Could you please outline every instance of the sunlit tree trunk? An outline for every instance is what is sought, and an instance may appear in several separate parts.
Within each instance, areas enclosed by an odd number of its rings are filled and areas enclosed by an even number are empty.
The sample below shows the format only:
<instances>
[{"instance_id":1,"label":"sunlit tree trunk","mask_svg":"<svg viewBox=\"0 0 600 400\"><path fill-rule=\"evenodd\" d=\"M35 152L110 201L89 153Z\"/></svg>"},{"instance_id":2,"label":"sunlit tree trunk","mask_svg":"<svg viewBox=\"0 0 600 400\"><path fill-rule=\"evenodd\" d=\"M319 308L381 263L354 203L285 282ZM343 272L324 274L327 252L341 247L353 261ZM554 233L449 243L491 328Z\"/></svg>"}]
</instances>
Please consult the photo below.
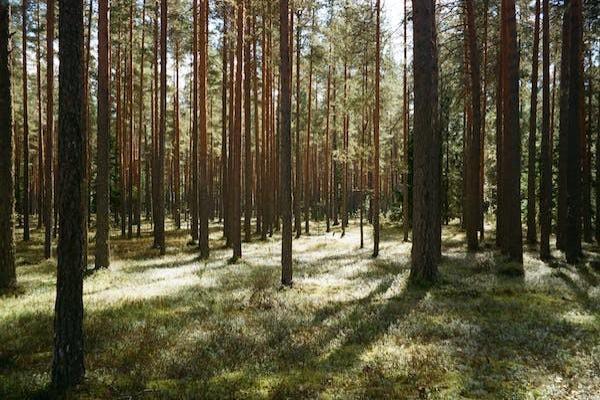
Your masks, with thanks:
<instances>
[{"instance_id":1,"label":"sunlit tree trunk","mask_svg":"<svg viewBox=\"0 0 600 400\"><path fill-rule=\"evenodd\" d=\"M437 75L437 57L435 0L413 0L414 74L415 112L414 116L415 132L419 132L414 141L413 242L411 257L411 279L418 281L431 281L437 279L440 248L437 248L441 240L437 237L440 233L437 227L440 223L438 219L440 206L438 185L440 172L438 168L440 151L440 142L437 127L438 98Z\"/></svg>"}]
</instances>

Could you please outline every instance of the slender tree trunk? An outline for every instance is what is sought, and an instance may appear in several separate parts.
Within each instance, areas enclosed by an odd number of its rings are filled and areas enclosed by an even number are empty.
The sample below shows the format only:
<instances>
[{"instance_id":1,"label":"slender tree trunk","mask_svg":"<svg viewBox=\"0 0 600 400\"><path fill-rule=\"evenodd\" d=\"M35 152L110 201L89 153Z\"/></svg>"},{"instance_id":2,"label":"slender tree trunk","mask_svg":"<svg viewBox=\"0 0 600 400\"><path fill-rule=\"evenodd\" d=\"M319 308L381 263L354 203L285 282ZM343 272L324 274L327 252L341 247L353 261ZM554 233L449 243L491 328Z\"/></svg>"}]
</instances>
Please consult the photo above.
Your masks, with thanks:
<instances>
[{"instance_id":1,"label":"slender tree trunk","mask_svg":"<svg viewBox=\"0 0 600 400\"><path fill-rule=\"evenodd\" d=\"M198 196L199 192L198 143L198 79L198 41L199 37L198 30L199 24L198 20L199 10L198 0L193 0L193 39L192 46L193 58L192 70L193 68L192 93L193 98L192 105L191 156L191 178L192 184L190 196L191 228L191 243L195 243L199 238L199 202Z\"/></svg>"},{"instance_id":2,"label":"slender tree trunk","mask_svg":"<svg viewBox=\"0 0 600 400\"><path fill-rule=\"evenodd\" d=\"M158 185L157 196L157 218L154 229L156 241L161 255L166 254L165 239L165 203L164 188L165 147L166 125L166 106L167 84L167 50L166 46L167 42L167 17L168 13L167 4L167 0L161 0L161 5L160 9L161 13L160 36L160 62L161 66L160 73L160 124L158 136L158 156L157 171L158 177L157 181Z\"/></svg>"},{"instance_id":3,"label":"slender tree trunk","mask_svg":"<svg viewBox=\"0 0 600 400\"><path fill-rule=\"evenodd\" d=\"M201 257L205 259L209 257L209 243L208 220L209 203L207 187L207 86L207 68L208 64L207 41L207 31L206 24L208 19L207 10L207 0L200 0L199 6L200 18L198 37L198 52L202 53L200 69L198 76L199 84L199 123L200 143L199 167L198 171L199 175L199 208L198 212L199 224L199 244Z\"/></svg>"},{"instance_id":4,"label":"slender tree trunk","mask_svg":"<svg viewBox=\"0 0 600 400\"><path fill-rule=\"evenodd\" d=\"M283 227L282 234L282 284L286 286L292 286L292 181L291 135L291 80L290 43L288 39L290 35L289 22L289 7L288 0L280 0L280 57L281 61L280 65L281 87L282 91L281 98L281 138L280 145L281 159L280 170L281 178L280 182L281 186L281 206Z\"/></svg>"},{"instance_id":5,"label":"slender tree trunk","mask_svg":"<svg viewBox=\"0 0 600 400\"><path fill-rule=\"evenodd\" d=\"M228 239L228 232L227 228L228 224L228 192L229 188L228 163L227 126L228 114L227 115L228 105L227 101L228 85L228 53L229 55L227 34L228 24L228 8L225 4L223 7L223 35L222 52L222 125L221 148L221 205L223 220L223 233L225 238Z\"/></svg>"},{"instance_id":6,"label":"slender tree trunk","mask_svg":"<svg viewBox=\"0 0 600 400\"><path fill-rule=\"evenodd\" d=\"M307 123L306 152L304 170L304 203L305 225L305 233L309 235L309 224L311 204L311 183L310 176L311 172L310 168L311 138L312 112L312 93L313 71L313 49L311 45L309 60L308 99ZM313 7L312 16L311 35L314 31L315 12Z\"/></svg>"},{"instance_id":7,"label":"slender tree trunk","mask_svg":"<svg viewBox=\"0 0 600 400\"><path fill-rule=\"evenodd\" d=\"M475 12L474 7L473 0L465 0L467 16L468 44L470 66L469 64L471 91L472 123L471 129L467 131L467 144L468 154L466 160L466 180L468 185L466 199L466 210L465 215L466 219L467 241L469 251L477 251L479 247L478 238L478 233L480 226L481 219L480 214L481 210L480 197L480 159L481 127L482 123L481 118L481 81Z\"/></svg>"},{"instance_id":8,"label":"slender tree trunk","mask_svg":"<svg viewBox=\"0 0 600 400\"><path fill-rule=\"evenodd\" d=\"M27 14L28 0L22 0L22 69L23 103L23 175L24 175L22 208L23 218L23 241L30 241L30 224L29 220L30 214L30 206L29 161L29 134L28 111L28 87L27 82L28 78L27 67Z\"/></svg>"},{"instance_id":9,"label":"slender tree trunk","mask_svg":"<svg viewBox=\"0 0 600 400\"><path fill-rule=\"evenodd\" d=\"M330 43L329 50L328 70L327 79L326 121L325 138L324 161L324 190L325 208L326 232L330 232L331 228L331 224L330 220L331 214L330 188L331 170L330 129L331 91L331 82L332 68L331 63L332 47Z\"/></svg>"},{"instance_id":10,"label":"slender tree trunk","mask_svg":"<svg viewBox=\"0 0 600 400\"><path fill-rule=\"evenodd\" d=\"M407 27L408 23L407 6L407 0L404 0L404 14L403 31L404 29L403 42L403 171L403 205L402 209L403 217L403 226L404 242L409 242L409 192L408 188L409 180L409 143L408 139L409 131L409 124L408 120L409 112L408 106L409 98L408 100L407 75L408 68L407 49Z\"/></svg>"},{"instance_id":11,"label":"slender tree trunk","mask_svg":"<svg viewBox=\"0 0 600 400\"><path fill-rule=\"evenodd\" d=\"M46 105L45 150L45 162L44 214L45 233L44 238L44 255L47 260L52 256L52 237L53 215L53 153L54 119L54 50L53 46L54 40L55 10L55 5L54 0L48 0L46 4L47 10L46 21ZM108 218L108 211L105 216Z\"/></svg>"},{"instance_id":12,"label":"slender tree trunk","mask_svg":"<svg viewBox=\"0 0 600 400\"><path fill-rule=\"evenodd\" d=\"M180 131L179 120L180 116L179 107L179 62L180 58L179 49L179 41L176 41L175 46L175 82L174 105L174 118L173 123L174 127L173 144L173 160L174 166L173 177L174 181L173 185L174 195L174 200L173 215L175 222L175 227L177 230L181 229L181 216L180 193Z\"/></svg>"},{"instance_id":13,"label":"slender tree trunk","mask_svg":"<svg viewBox=\"0 0 600 400\"><path fill-rule=\"evenodd\" d=\"M257 49L258 35L256 25L256 13L253 13L252 26L253 37L252 46L253 58L252 73L254 104L253 103L254 115L255 152L255 162L254 169L256 178L255 195L256 225L256 233L259 234L262 230L262 218L263 220L261 197L262 199L262 187L261 164L262 166L260 147L260 131L258 105L259 101L258 86L258 60Z\"/></svg>"},{"instance_id":14,"label":"slender tree trunk","mask_svg":"<svg viewBox=\"0 0 600 400\"><path fill-rule=\"evenodd\" d=\"M587 109L588 117L586 126L584 116L584 128L582 132L582 192L583 196L582 205L583 233L583 240L587 243L593 242L592 223L591 188L592 184L591 169L591 148L592 132L591 128L592 122L592 97L593 87L591 74L588 79L588 102ZM592 59L590 54L589 61L589 66L593 65ZM583 109L581 113L586 113Z\"/></svg>"},{"instance_id":15,"label":"slender tree trunk","mask_svg":"<svg viewBox=\"0 0 600 400\"><path fill-rule=\"evenodd\" d=\"M251 150L252 146L251 106L252 97L251 96L251 70L252 66L251 57L251 11L251 0L246 0L246 4L248 11L246 18L245 32L244 53L244 114L244 240L249 243L252 239L251 225L252 213L252 189L253 185L252 154Z\"/></svg>"},{"instance_id":16,"label":"slender tree trunk","mask_svg":"<svg viewBox=\"0 0 600 400\"><path fill-rule=\"evenodd\" d=\"M543 0L542 10L543 14L542 27L543 54L542 71L543 78L542 87L543 92L542 96L542 130L541 155L540 207L540 257L544 260L549 259L551 255L550 250L550 240L552 217L552 152L551 148L550 113L550 60L549 1Z\"/></svg>"},{"instance_id":17,"label":"slender tree trunk","mask_svg":"<svg viewBox=\"0 0 600 400\"><path fill-rule=\"evenodd\" d=\"M375 83L375 104L373 116L374 130L374 163L373 167L374 175L373 219L374 241L374 246L373 257L377 257L379 253L380 227L379 225L380 201L380 112L380 57L381 52L380 15L380 8L381 10L380 0L376 0L376 30ZM361 180L362 182L362 173Z\"/></svg>"},{"instance_id":18,"label":"slender tree trunk","mask_svg":"<svg viewBox=\"0 0 600 400\"><path fill-rule=\"evenodd\" d=\"M12 118L11 71L9 65L9 42L10 38L9 27L10 23L8 2L0 1L0 181L4 183L0 187L0 289L10 288L16 285L15 255L14 226L14 152Z\"/></svg>"},{"instance_id":19,"label":"slender tree trunk","mask_svg":"<svg viewBox=\"0 0 600 400\"><path fill-rule=\"evenodd\" d=\"M241 242L241 164L242 109L243 95L242 89L243 71L244 23L244 0L237 0L237 32L236 55L235 96L235 117L233 135L232 157L233 161L232 182L232 192L231 201L232 205L231 234L231 239L233 250L233 261L242 257Z\"/></svg>"},{"instance_id":20,"label":"slender tree trunk","mask_svg":"<svg viewBox=\"0 0 600 400\"><path fill-rule=\"evenodd\" d=\"M561 250L566 250L566 241L567 201L567 184L568 152L569 116L568 112L569 104L569 99L570 65L569 58L571 42L571 0L565 0L562 30L560 90L559 88L560 96L560 111L559 117L560 121L559 134L559 161L558 194L557 248Z\"/></svg>"},{"instance_id":21,"label":"slender tree trunk","mask_svg":"<svg viewBox=\"0 0 600 400\"><path fill-rule=\"evenodd\" d=\"M41 42L40 36L41 32L40 7L39 1L36 6L36 76L37 102L37 128L38 132L37 141L37 156L38 160L37 169L37 213L38 215L37 228L41 230L43 221L44 195L44 176L43 172L44 166L44 145L43 147L44 139L44 130L42 124L43 114L42 110L41 77L41 50L40 52Z\"/></svg>"},{"instance_id":22,"label":"slender tree trunk","mask_svg":"<svg viewBox=\"0 0 600 400\"><path fill-rule=\"evenodd\" d=\"M480 187L480 197L479 204L480 208L479 212L480 224L480 241L483 241L485 236L485 214L484 210L485 192L485 150L486 132L487 98L488 76L487 78L488 55L488 40L489 0L484 0L484 10L485 14L484 21L484 51L482 72L483 74L483 84L481 118L480 161L480 177L479 181Z\"/></svg>"},{"instance_id":23,"label":"slender tree trunk","mask_svg":"<svg viewBox=\"0 0 600 400\"><path fill-rule=\"evenodd\" d=\"M411 279L418 281L431 281L436 279L440 250L439 245L440 239L435 237L440 233L436 226L441 223L438 219L440 206L438 185L440 172L437 166L439 164L440 144L437 127L437 106L438 102L436 25L435 0L413 0L414 73L415 113L414 118L415 130L420 135L415 135L414 144L413 217L413 244L411 258Z\"/></svg>"},{"instance_id":24,"label":"slender tree trunk","mask_svg":"<svg viewBox=\"0 0 600 400\"><path fill-rule=\"evenodd\" d=\"M140 70L139 95L139 105L138 116L139 120L138 127L138 168L137 191L138 194L136 216L137 224L137 238L141 237L141 226L142 190L142 135L146 140L145 135L144 103L144 68L145 32L146 4L146 0L144 0L142 7L142 15L141 28L142 32L141 43Z\"/></svg>"},{"instance_id":25,"label":"slender tree trunk","mask_svg":"<svg viewBox=\"0 0 600 400\"><path fill-rule=\"evenodd\" d=\"M342 189L342 236L344 236L348 221L348 154L348 147L349 143L348 138L349 133L348 130L348 77L348 69L347 60L344 60L344 101L343 124L343 166Z\"/></svg>"},{"instance_id":26,"label":"slender tree trunk","mask_svg":"<svg viewBox=\"0 0 600 400\"><path fill-rule=\"evenodd\" d=\"M85 142L83 68L83 0L59 0L59 37L60 43L59 64L59 167L61 192L59 198L59 225L57 283L54 325L54 353L52 369L52 384L59 388L72 387L81 382L85 373L84 362L83 325L83 257L85 250L85 225L86 219L83 193L85 186Z\"/></svg>"},{"instance_id":27,"label":"slender tree trunk","mask_svg":"<svg viewBox=\"0 0 600 400\"><path fill-rule=\"evenodd\" d=\"M535 7L535 22L533 44L532 64L531 87L530 120L529 118L528 161L527 222L527 243L532 244L537 243L536 219L536 163L537 159L536 148L537 116L538 78L539 42L540 20L540 0L536 0Z\"/></svg>"},{"instance_id":28,"label":"slender tree trunk","mask_svg":"<svg viewBox=\"0 0 600 400\"><path fill-rule=\"evenodd\" d=\"M301 39L301 29L300 18L301 14L298 9L297 15L296 36L296 104L295 117L296 121L295 128L295 174L294 197L294 202L293 206L294 210L294 228L296 232L296 238L300 238L302 233L301 220L302 183L302 159L301 152L300 129L300 98L301 94L300 83Z\"/></svg>"},{"instance_id":29,"label":"slender tree trunk","mask_svg":"<svg viewBox=\"0 0 600 400\"><path fill-rule=\"evenodd\" d=\"M596 139L595 172L596 176L595 187L595 203L596 207L595 232L595 238L597 243L600 243L600 92L597 99L599 107L597 111L596 134Z\"/></svg>"},{"instance_id":30,"label":"slender tree trunk","mask_svg":"<svg viewBox=\"0 0 600 400\"><path fill-rule=\"evenodd\" d=\"M110 150L110 121L109 56L109 39L108 0L99 0L98 41L98 108L97 123L98 127L97 146L97 166L98 170L96 187L97 197L97 222L95 256L95 268L108 268L110 264L109 232L110 228L109 218L110 212L110 192L109 188L110 176L110 162L109 158Z\"/></svg>"}]
</instances>

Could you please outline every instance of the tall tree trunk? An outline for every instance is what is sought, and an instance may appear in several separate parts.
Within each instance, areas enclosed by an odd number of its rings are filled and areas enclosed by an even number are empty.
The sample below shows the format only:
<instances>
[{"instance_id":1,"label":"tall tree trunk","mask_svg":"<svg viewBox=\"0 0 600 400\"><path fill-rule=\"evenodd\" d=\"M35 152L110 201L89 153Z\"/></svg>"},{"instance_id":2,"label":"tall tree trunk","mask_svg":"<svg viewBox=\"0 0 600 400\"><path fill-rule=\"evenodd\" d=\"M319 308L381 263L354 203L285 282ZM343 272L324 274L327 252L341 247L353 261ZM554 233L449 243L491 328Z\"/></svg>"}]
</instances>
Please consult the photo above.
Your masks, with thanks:
<instances>
[{"instance_id":1,"label":"tall tree trunk","mask_svg":"<svg viewBox=\"0 0 600 400\"><path fill-rule=\"evenodd\" d=\"M311 140L312 110L312 93L313 71L313 48L311 42L310 46L309 65L308 93L307 102L308 100L307 122L306 152L304 170L304 205L305 227L305 233L309 235L309 225L311 202L311 183L310 176L311 172L310 168ZM311 36L314 32L315 16L314 7L312 11Z\"/></svg>"},{"instance_id":2,"label":"tall tree trunk","mask_svg":"<svg viewBox=\"0 0 600 400\"><path fill-rule=\"evenodd\" d=\"M596 213L595 226L595 238L597 243L600 243L600 94L599 92L597 101L599 107L597 111L596 132L596 139L595 172L596 177L595 186L595 203L596 207L595 209Z\"/></svg>"},{"instance_id":3,"label":"tall tree trunk","mask_svg":"<svg viewBox=\"0 0 600 400\"><path fill-rule=\"evenodd\" d=\"M280 54L281 100L281 135L280 148L281 156L280 171L281 177L280 181L282 221L283 225L282 236L282 284L286 286L292 286L292 172L291 143L291 75L290 50L289 7L288 0L280 0Z\"/></svg>"},{"instance_id":4,"label":"tall tree trunk","mask_svg":"<svg viewBox=\"0 0 600 400\"><path fill-rule=\"evenodd\" d=\"M223 24L222 63L222 122L221 151L221 204L223 220L223 233L226 240L228 236L227 225L228 227L228 193L229 189L228 162L227 127L228 113L227 115L228 105L227 99L228 87L228 54L229 54L227 33L228 25L228 8L225 4L223 7Z\"/></svg>"},{"instance_id":5,"label":"tall tree trunk","mask_svg":"<svg viewBox=\"0 0 600 400\"><path fill-rule=\"evenodd\" d=\"M550 240L552 217L552 152L551 148L550 113L550 59L549 0L542 0L542 7L543 16L542 25L542 43L543 50L542 73L543 77L542 88L543 92L542 96L542 130L541 155L540 207L540 257L544 260L549 259L551 255L550 250Z\"/></svg>"},{"instance_id":6,"label":"tall tree trunk","mask_svg":"<svg viewBox=\"0 0 600 400\"><path fill-rule=\"evenodd\" d=\"M12 118L11 71L9 65L9 42L10 38L9 29L10 20L8 2L0 1L0 179L3 183L0 187L0 289L9 288L16 285L15 255L14 226L14 152Z\"/></svg>"},{"instance_id":7,"label":"tall tree trunk","mask_svg":"<svg viewBox=\"0 0 600 400\"><path fill-rule=\"evenodd\" d=\"M175 227L177 230L181 229L181 215L180 192L180 130L179 121L180 117L179 106L179 62L180 58L179 49L179 41L176 41L175 46L175 82L174 105L174 118L173 123L174 127L173 144L173 160L174 166L173 177L174 181L173 185L174 195L174 200L173 215L175 222Z\"/></svg>"},{"instance_id":8,"label":"tall tree trunk","mask_svg":"<svg viewBox=\"0 0 600 400\"><path fill-rule=\"evenodd\" d=\"M251 70L252 66L251 59L251 37L250 33L251 21L251 0L246 0L248 12L246 16L244 52L244 113L244 208L244 240L249 243L252 238L251 226L252 210L252 192L253 182L252 155L251 151L252 143L251 108Z\"/></svg>"},{"instance_id":9,"label":"tall tree trunk","mask_svg":"<svg viewBox=\"0 0 600 400\"><path fill-rule=\"evenodd\" d=\"M439 168L440 142L437 126L438 101L436 23L435 0L413 0L414 73L415 113L414 117L415 131L420 133L414 137L413 220L413 244L411 256L411 279L418 281L431 281L436 279L440 250L437 246L440 242L438 225L440 225L439 216Z\"/></svg>"},{"instance_id":10,"label":"tall tree trunk","mask_svg":"<svg viewBox=\"0 0 600 400\"><path fill-rule=\"evenodd\" d=\"M193 98L192 103L192 120L191 143L192 150L191 161L191 174L192 186L190 195L191 229L191 233L192 243L199 239L199 203L198 199L199 189L198 172L199 174L198 163L198 72L198 30L199 24L198 20L199 10L198 0L193 0L193 43L192 41L193 62L192 69L193 67L192 94Z\"/></svg>"},{"instance_id":11,"label":"tall tree trunk","mask_svg":"<svg viewBox=\"0 0 600 400\"><path fill-rule=\"evenodd\" d=\"M23 241L30 241L30 224L29 220L30 214L30 209L29 158L29 134L28 111L28 92L27 53L27 14L28 0L22 0L22 72L23 106L23 176L24 174L22 207L23 219Z\"/></svg>"},{"instance_id":12,"label":"tall tree trunk","mask_svg":"<svg viewBox=\"0 0 600 400\"><path fill-rule=\"evenodd\" d=\"M44 244L44 255L47 260L52 256L52 237L53 215L53 148L54 124L54 46L55 5L54 0L48 0L46 4L47 9L46 20L46 92L46 116L45 139L45 165L44 212L44 223L45 227ZM106 218L108 218L108 212L106 212Z\"/></svg>"},{"instance_id":13,"label":"tall tree trunk","mask_svg":"<svg viewBox=\"0 0 600 400\"><path fill-rule=\"evenodd\" d=\"M231 239L233 251L233 261L242 257L241 242L241 164L242 109L243 95L242 89L243 71L244 23L244 0L237 0L237 32L236 55L235 90L235 115L232 146L232 164L233 168L232 175L232 192L231 201L232 205L231 232Z\"/></svg>"},{"instance_id":14,"label":"tall tree trunk","mask_svg":"<svg viewBox=\"0 0 600 400\"><path fill-rule=\"evenodd\" d=\"M588 79L588 101L587 110L588 117L586 126L584 117L582 136L582 196L583 194L582 205L583 235L583 240L587 243L593 242L592 223L591 188L592 184L591 169L591 148L592 132L591 128L592 122L592 97L593 88L591 74ZM592 67L593 63L590 53L589 64ZM582 109L582 112L585 116L585 111Z\"/></svg>"},{"instance_id":15,"label":"tall tree trunk","mask_svg":"<svg viewBox=\"0 0 600 400\"><path fill-rule=\"evenodd\" d=\"M200 16L198 38L198 52L202 55L200 68L198 76L199 84L199 127L200 141L199 170L198 168L199 177L198 181L199 185L199 207L198 211L199 225L199 244L201 257L205 259L209 257L209 243L208 220L209 203L207 187L207 85L207 68L208 64L207 41L207 31L206 24L208 19L207 8L207 0L200 0L199 7Z\"/></svg>"},{"instance_id":16,"label":"tall tree trunk","mask_svg":"<svg viewBox=\"0 0 600 400\"><path fill-rule=\"evenodd\" d=\"M37 156L38 160L37 169L37 213L38 215L37 228L41 230L43 221L44 195L44 173L43 175L44 163L44 138L44 130L42 124L43 114L42 110L41 77L41 41L40 37L42 29L40 19L40 6L38 1L36 8L36 78L37 100L37 128L38 132L37 139Z\"/></svg>"},{"instance_id":17,"label":"tall tree trunk","mask_svg":"<svg viewBox=\"0 0 600 400\"><path fill-rule=\"evenodd\" d=\"M407 0L404 0L404 17L403 28L404 32L403 39L403 92L403 167L403 204L402 208L403 218L403 226L404 242L408 242L409 238L409 192L408 188L409 174L409 140L408 142L409 129L408 114L409 116L408 101L407 74L408 69L407 48L407 27L408 23L407 6Z\"/></svg>"},{"instance_id":18,"label":"tall tree trunk","mask_svg":"<svg viewBox=\"0 0 600 400\"><path fill-rule=\"evenodd\" d=\"M481 81L479 57L479 50L477 40L477 32L474 5L472 0L465 0L467 16L468 42L470 69L471 91L472 123L471 130L467 131L467 141L468 155L466 159L467 166L466 171L466 178L468 187L466 199L466 213L465 211L468 248L471 252L479 249L478 237L478 233L480 226L480 215L481 211L480 196L480 159L481 127L482 123L481 118Z\"/></svg>"},{"instance_id":19,"label":"tall tree trunk","mask_svg":"<svg viewBox=\"0 0 600 400\"><path fill-rule=\"evenodd\" d=\"M380 227L379 228L380 198L380 123L380 57L381 52L380 15L381 6L380 0L376 0L376 30L375 83L375 105L373 114L374 132L374 163L373 167L374 175L373 219L374 241L374 246L373 257L377 257L379 253Z\"/></svg>"},{"instance_id":20,"label":"tall tree trunk","mask_svg":"<svg viewBox=\"0 0 600 400\"><path fill-rule=\"evenodd\" d=\"M332 54L332 47L330 43L329 49L328 70L327 77L326 121L324 159L324 190L325 208L326 232L330 232L331 226L330 218L331 214L330 187L331 171L331 161L330 138L330 122L331 100L331 88L332 62L331 58Z\"/></svg>"},{"instance_id":21,"label":"tall tree trunk","mask_svg":"<svg viewBox=\"0 0 600 400\"><path fill-rule=\"evenodd\" d=\"M296 36L296 104L295 117L296 121L295 128L295 176L293 214L294 212L294 228L296 232L296 238L300 237L302 233L301 220L302 183L302 159L301 152L300 129L300 99L301 93L300 84L301 38L300 9L297 13Z\"/></svg>"},{"instance_id":22,"label":"tall tree trunk","mask_svg":"<svg viewBox=\"0 0 600 400\"><path fill-rule=\"evenodd\" d=\"M485 150L486 130L487 100L488 74L487 76L488 56L488 40L489 0L484 0L484 11L485 15L484 20L484 46L483 65L482 69L483 75L483 84L481 118L480 161L480 165L479 169L480 175L479 183L480 187L480 197L479 204L480 208L479 212L480 224L480 240L483 241L485 236L485 215L484 211L485 187Z\"/></svg>"},{"instance_id":23,"label":"tall tree trunk","mask_svg":"<svg viewBox=\"0 0 600 400\"><path fill-rule=\"evenodd\" d=\"M528 177L527 200L527 243L532 244L537 243L536 216L536 163L537 159L536 148L537 116L538 79L539 45L540 17L540 0L536 0L535 7L535 20L532 59L531 94L528 148Z\"/></svg>"},{"instance_id":24,"label":"tall tree trunk","mask_svg":"<svg viewBox=\"0 0 600 400\"><path fill-rule=\"evenodd\" d=\"M97 222L95 256L95 268L108 268L110 264L110 253L109 236L110 224L109 220L110 210L110 192L109 188L110 176L110 119L109 58L109 39L108 0L99 0L98 39L98 107L97 124L98 128L97 143L97 180L96 185L97 207Z\"/></svg>"},{"instance_id":25,"label":"tall tree trunk","mask_svg":"<svg viewBox=\"0 0 600 400\"><path fill-rule=\"evenodd\" d=\"M566 241L567 205L567 180L568 156L569 112L568 114L569 102L570 64L569 60L571 41L571 0L565 0L562 31L560 78L559 121L560 119L559 136L559 168L558 179L557 248L561 250L566 250Z\"/></svg>"},{"instance_id":26,"label":"tall tree trunk","mask_svg":"<svg viewBox=\"0 0 600 400\"><path fill-rule=\"evenodd\" d=\"M582 156L581 142L584 130L583 112L584 104L583 59L583 33L582 0L571 0L570 25L569 74L568 114L567 177L567 207L565 231L565 250L567 262L574 265L582 258L581 238L581 206L582 202L581 189L581 178Z\"/></svg>"},{"instance_id":27,"label":"tall tree trunk","mask_svg":"<svg viewBox=\"0 0 600 400\"><path fill-rule=\"evenodd\" d=\"M83 259L85 243L85 225L86 219L83 193L85 186L85 144L83 69L83 0L59 0L59 42L60 46L59 59L59 182L61 189L58 202L59 216L58 260L54 328L54 353L52 369L52 383L55 387L62 388L75 386L82 381L85 372L84 363L83 326Z\"/></svg>"},{"instance_id":28,"label":"tall tree trunk","mask_svg":"<svg viewBox=\"0 0 600 400\"><path fill-rule=\"evenodd\" d=\"M160 62L161 66L160 71L160 123L158 135L158 156L157 171L158 177L157 181L158 185L157 196L157 218L154 229L156 241L161 255L166 254L165 239L165 206L164 185L165 173L164 169L165 165L165 147L166 125L166 106L167 84L167 22L168 11L167 4L167 0L161 0L160 37Z\"/></svg>"},{"instance_id":29,"label":"tall tree trunk","mask_svg":"<svg viewBox=\"0 0 600 400\"><path fill-rule=\"evenodd\" d=\"M139 120L138 127L138 167L137 190L138 194L136 215L137 225L137 238L141 237L141 226L142 190L142 136L146 141L144 111L144 67L145 39L146 0L144 0L142 6L142 14L141 27L142 33L141 42L140 71L139 94L139 105L138 116Z\"/></svg>"},{"instance_id":30,"label":"tall tree trunk","mask_svg":"<svg viewBox=\"0 0 600 400\"><path fill-rule=\"evenodd\" d=\"M520 176L521 168L520 161L521 155L520 146L521 141L519 118L519 58L516 23L515 0L503 0L504 17L503 22L505 33L503 47L505 51L503 55L503 79L505 83L503 94L503 121L502 172L503 210L502 215L504 219L503 224L506 234L504 240L504 251L512 261L522 263L523 257L520 199Z\"/></svg>"}]
</instances>

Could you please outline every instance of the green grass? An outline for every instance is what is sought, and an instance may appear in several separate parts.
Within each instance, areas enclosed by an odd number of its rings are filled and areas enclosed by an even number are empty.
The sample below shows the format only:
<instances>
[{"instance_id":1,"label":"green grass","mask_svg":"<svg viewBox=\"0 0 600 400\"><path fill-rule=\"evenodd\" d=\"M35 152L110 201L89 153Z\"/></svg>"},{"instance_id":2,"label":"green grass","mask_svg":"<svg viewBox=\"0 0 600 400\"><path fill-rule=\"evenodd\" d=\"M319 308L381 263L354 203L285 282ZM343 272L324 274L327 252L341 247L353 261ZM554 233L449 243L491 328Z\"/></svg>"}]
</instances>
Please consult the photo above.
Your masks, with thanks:
<instances>
[{"instance_id":1,"label":"green grass","mask_svg":"<svg viewBox=\"0 0 600 400\"><path fill-rule=\"evenodd\" d=\"M162 258L151 248L150 232L146 230L142 239L125 240L113 237L111 269L90 274L84 282L86 379L69 397L89 399L273 398L324 399L368 398L451 399L590 399L600 393L600 274L597 259L573 268L558 262L546 266L532 252L526 254L524 272L514 273L515 268L490 251L467 255L462 234L455 226L444 230L444 258L438 284L424 289L407 285L410 245L401 242L400 228L384 225L380 258L371 259L371 248L359 249L358 229L354 224L343 239L339 233L325 234L323 225L313 225L311 236L294 241L294 289L280 289L279 245L277 238L243 245L244 260L229 265L230 251L224 249L216 226L211 237L212 252L209 261L198 261L196 248L187 246L187 233L169 233L167 255ZM18 243L18 289L0 296L0 399L48 397L49 372L52 358L52 326L55 289L55 261L42 261L41 232L35 232L31 244ZM370 247L370 230L366 230L366 245Z\"/></svg>"}]
</instances>

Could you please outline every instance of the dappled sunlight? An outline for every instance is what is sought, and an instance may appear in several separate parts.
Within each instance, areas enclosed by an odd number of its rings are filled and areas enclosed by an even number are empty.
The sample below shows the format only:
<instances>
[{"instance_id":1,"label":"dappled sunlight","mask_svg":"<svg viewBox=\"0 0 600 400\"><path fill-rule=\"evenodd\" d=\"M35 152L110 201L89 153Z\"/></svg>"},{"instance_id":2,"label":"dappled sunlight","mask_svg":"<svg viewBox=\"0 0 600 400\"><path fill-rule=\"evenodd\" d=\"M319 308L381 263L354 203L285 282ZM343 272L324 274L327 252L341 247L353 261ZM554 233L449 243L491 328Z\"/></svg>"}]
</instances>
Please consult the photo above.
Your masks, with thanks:
<instances>
[{"instance_id":1,"label":"dappled sunlight","mask_svg":"<svg viewBox=\"0 0 600 400\"><path fill-rule=\"evenodd\" d=\"M337 228L326 234L323 223L311 223L311 235L294 240L294 288L280 289L280 236L243 244L243 259L230 263L231 251L222 247L221 232L212 226L210 259L200 260L197 246L189 246L186 232L169 233L167 255L159 257L148 234L126 242L115 238L115 259L110 269L93 272L84 280L84 295L88 378L83 389L95 398L112 398L147 393L158 398L192 397L200 391L208 398L373 398L458 398L493 398L493 393L521 394L534 392L561 399L600 388L600 329L598 321L599 273L590 263L570 268L559 261L544 263L533 253L526 253L523 277L502 274L503 259L490 250L466 255L463 234L456 225L444 229L444 253L440 283L430 288L414 288L408 284L411 243L402 243L400 229L384 223L380 258L371 258L370 228L365 230L365 248L361 249L358 225L353 221L343 238ZM25 397L46 387L51 356L52 320L55 291L55 261L26 263L37 258L38 247L28 250L18 269L20 286L15 293L1 297L0 324L1 361L0 394L20 393Z\"/></svg>"}]
</instances>

